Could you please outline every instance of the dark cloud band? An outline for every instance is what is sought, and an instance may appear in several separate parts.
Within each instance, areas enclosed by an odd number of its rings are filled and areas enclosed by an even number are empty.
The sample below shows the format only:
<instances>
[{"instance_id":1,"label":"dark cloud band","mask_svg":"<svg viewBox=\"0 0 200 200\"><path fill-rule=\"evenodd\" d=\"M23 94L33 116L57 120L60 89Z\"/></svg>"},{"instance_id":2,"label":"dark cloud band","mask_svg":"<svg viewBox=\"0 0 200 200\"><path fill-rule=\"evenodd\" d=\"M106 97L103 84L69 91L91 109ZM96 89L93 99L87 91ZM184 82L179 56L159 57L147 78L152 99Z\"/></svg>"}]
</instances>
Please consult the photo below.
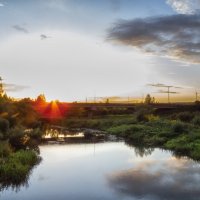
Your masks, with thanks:
<instances>
[{"instance_id":1,"label":"dark cloud band","mask_svg":"<svg viewBox=\"0 0 200 200\"><path fill-rule=\"evenodd\" d=\"M126 20L120 20L115 23L113 27L108 30L108 39L112 41L119 42L125 45L128 45L139 48L146 52L150 52L162 55L169 56L173 57L177 59L181 59L193 63L200 63L200 15L174 15L172 16L167 16L146 18L142 19Z\"/></svg>"},{"instance_id":2,"label":"dark cloud band","mask_svg":"<svg viewBox=\"0 0 200 200\"><path fill-rule=\"evenodd\" d=\"M28 86L19 85L13 84L4 84L5 90L11 92L19 92L25 89L28 89L30 87Z\"/></svg>"},{"instance_id":3,"label":"dark cloud band","mask_svg":"<svg viewBox=\"0 0 200 200\"><path fill-rule=\"evenodd\" d=\"M21 32L25 33L29 33L27 29L23 27L18 25L14 25L13 28L18 31Z\"/></svg>"}]
</instances>

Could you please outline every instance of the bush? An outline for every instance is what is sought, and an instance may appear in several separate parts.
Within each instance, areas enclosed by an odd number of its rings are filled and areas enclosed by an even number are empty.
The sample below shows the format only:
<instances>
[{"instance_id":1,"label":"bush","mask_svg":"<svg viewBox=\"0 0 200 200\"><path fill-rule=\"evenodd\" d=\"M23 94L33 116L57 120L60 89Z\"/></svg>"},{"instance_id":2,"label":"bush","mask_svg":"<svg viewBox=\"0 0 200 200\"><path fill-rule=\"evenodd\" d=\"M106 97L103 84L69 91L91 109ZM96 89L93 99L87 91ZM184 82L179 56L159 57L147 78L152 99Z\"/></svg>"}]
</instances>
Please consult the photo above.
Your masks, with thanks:
<instances>
[{"instance_id":1,"label":"bush","mask_svg":"<svg viewBox=\"0 0 200 200\"><path fill-rule=\"evenodd\" d=\"M192 121L193 124L199 126L200 126L200 116L195 116Z\"/></svg>"},{"instance_id":2,"label":"bush","mask_svg":"<svg viewBox=\"0 0 200 200\"><path fill-rule=\"evenodd\" d=\"M107 130L108 133L116 135L124 136L131 132L132 129L134 125L118 125L120 126L115 126L108 129Z\"/></svg>"},{"instance_id":3,"label":"bush","mask_svg":"<svg viewBox=\"0 0 200 200\"><path fill-rule=\"evenodd\" d=\"M18 149L23 148L25 148L26 144L28 139L25 132L24 133L24 129L20 127L18 127L11 129L9 132L9 141L12 146Z\"/></svg>"},{"instance_id":4,"label":"bush","mask_svg":"<svg viewBox=\"0 0 200 200\"><path fill-rule=\"evenodd\" d=\"M137 121L140 122L147 122L148 120L148 119L147 115L141 112L137 114L136 117Z\"/></svg>"},{"instance_id":5,"label":"bush","mask_svg":"<svg viewBox=\"0 0 200 200\"><path fill-rule=\"evenodd\" d=\"M24 182L25 181L27 176L28 170L29 169L27 165L22 165L19 161L15 160L14 161L10 160L8 160L8 161L1 165L0 168L0 181L4 183L11 183L16 184L22 182L20 181Z\"/></svg>"},{"instance_id":6,"label":"bush","mask_svg":"<svg viewBox=\"0 0 200 200\"><path fill-rule=\"evenodd\" d=\"M189 112L183 112L178 114L178 119L179 119L184 122L190 122L193 118L194 116L195 115Z\"/></svg>"},{"instance_id":7,"label":"bush","mask_svg":"<svg viewBox=\"0 0 200 200\"><path fill-rule=\"evenodd\" d=\"M9 121L5 119L1 118L0 119L0 128L1 136L2 134L3 138L6 138L7 137L7 133L9 129Z\"/></svg>"},{"instance_id":8,"label":"bush","mask_svg":"<svg viewBox=\"0 0 200 200\"><path fill-rule=\"evenodd\" d=\"M150 115L146 115L146 117L148 120L149 121L158 121L159 120L159 116L156 116L152 114L148 114Z\"/></svg>"},{"instance_id":9,"label":"bush","mask_svg":"<svg viewBox=\"0 0 200 200\"><path fill-rule=\"evenodd\" d=\"M173 150L177 153L187 153L187 154L191 151L193 150L192 145L192 144L188 142L188 138L185 136L180 136L180 137L170 140L165 144L165 147L169 149Z\"/></svg>"},{"instance_id":10,"label":"bush","mask_svg":"<svg viewBox=\"0 0 200 200\"><path fill-rule=\"evenodd\" d=\"M36 165L40 160L40 158L35 152L31 151L27 151L21 150L17 152L10 155L3 164L0 165L0 181L5 184L9 183L16 184L20 183L21 182L25 182L28 176L30 171L34 165Z\"/></svg>"},{"instance_id":11,"label":"bush","mask_svg":"<svg viewBox=\"0 0 200 200\"><path fill-rule=\"evenodd\" d=\"M31 130L28 135L29 135L29 137L33 139L40 140L42 138L43 132L39 129L41 128L36 128L32 130Z\"/></svg>"},{"instance_id":12,"label":"bush","mask_svg":"<svg viewBox=\"0 0 200 200\"><path fill-rule=\"evenodd\" d=\"M130 124L129 126L128 124L126 125L127 124L123 125L112 127L108 129L107 130L108 133L121 136L126 136L128 140L129 139L133 137L137 137L136 138L140 137L141 133L143 135L145 131L143 131L147 128L142 125Z\"/></svg>"},{"instance_id":13,"label":"bush","mask_svg":"<svg viewBox=\"0 0 200 200\"><path fill-rule=\"evenodd\" d=\"M0 157L2 158L7 157L11 154L12 150L11 147L7 141L1 141L0 144Z\"/></svg>"},{"instance_id":14,"label":"bush","mask_svg":"<svg viewBox=\"0 0 200 200\"><path fill-rule=\"evenodd\" d=\"M188 131L187 127L184 123L180 122L176 122L178 121L174 122L173 126L172 124L172 130L174 134L175 132L175 135L185 133Z\"/></svg>"},{"instance_id":15,"label":"bush","mask_svg":"<svg viewBox=\"0 0 200 200\"><path fill-rule=\"evenodd\" d=\"M20 162L23 165L27 165L31 166L37 163L38 159L38 157L36 153L33 151L22 150L18 151L15 153L11 155L9 159L15 161L15 160Z\"/></svg>"},{"instance_id":16,"label":"bush","mask_svg":"<svg viewBox=\"0 0 200 200\"><path fill-rule=\"evenodd\" d=\"M193 147L191 153L190 151L190 156L194 159L199 161L200 159L200 141L196 141L193 143Z\"/></svg>"}]
</instances>

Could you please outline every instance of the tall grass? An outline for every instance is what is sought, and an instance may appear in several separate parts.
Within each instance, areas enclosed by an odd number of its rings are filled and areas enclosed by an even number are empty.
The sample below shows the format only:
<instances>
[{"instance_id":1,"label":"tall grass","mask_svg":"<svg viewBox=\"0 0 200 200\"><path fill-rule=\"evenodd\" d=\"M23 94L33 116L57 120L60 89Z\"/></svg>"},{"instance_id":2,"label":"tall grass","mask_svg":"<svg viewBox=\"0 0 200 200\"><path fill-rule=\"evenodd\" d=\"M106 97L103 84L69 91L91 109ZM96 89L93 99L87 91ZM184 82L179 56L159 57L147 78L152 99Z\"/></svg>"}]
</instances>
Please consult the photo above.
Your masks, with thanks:
<instances>
[{"instance_id":1,"label":"tall grass","mask_svg":"<svg viewBox=\"0 0 200 200\"><path fill-rule=\"evenodd\" d=\"M0 181L2 185L18 185L18 184L26 182L28 177L30 173L32 168L40 161L40 157L36 154L36 152L28 150L21 150L11 154L1 163L0 168Z\"/></svg>"}]
</instances>

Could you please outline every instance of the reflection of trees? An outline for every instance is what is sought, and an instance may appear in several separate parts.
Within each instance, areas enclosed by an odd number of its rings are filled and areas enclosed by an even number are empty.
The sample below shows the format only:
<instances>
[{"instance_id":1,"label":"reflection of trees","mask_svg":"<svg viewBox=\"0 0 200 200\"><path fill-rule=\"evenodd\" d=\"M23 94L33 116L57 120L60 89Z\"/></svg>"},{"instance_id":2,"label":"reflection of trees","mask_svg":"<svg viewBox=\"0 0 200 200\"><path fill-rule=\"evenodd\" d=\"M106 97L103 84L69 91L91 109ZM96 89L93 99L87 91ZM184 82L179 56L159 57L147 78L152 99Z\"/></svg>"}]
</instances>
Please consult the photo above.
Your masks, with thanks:
<instances>
[{"instance_id":1,"label":"reflection of trees","mask_svg":"<svg viewBox=\"0 0 200 200\"><path fill-rule=\"evenodd\" d=\"M134 149L136 156L141 157L148 156L152 154L154 150L154 148L152 147L147 147L140 145L137 144L130 141L125 141L125 144L129 146L130 147L134 148Z\"/></svg>"},{"instance_id":2,"label":"reflection of trees","mask_svg":"<svg viewBox=\"0 0 200 200\"><path fill-rule=\"evenodd\" d=\"M58 138L60 132L58 130L54 129L47 129L46 131L46 135L50 135L51 138Z\"/></svg>"},{"instance_id":3,"label":"reflection of trees","mask_svg":"<svg viewBox=\"0 0 200 200\"><path fill-rule=\"evenodd\" d=\"M14 183L10 182L6 182L0 183L0 192L2 192L8 189L12 189L14 191L19 192L21 187L26 187L27 189L29 185L28 184L29 174L26 179L21 181L22 182Z\"/></svg>"},{"instance_id":4,"label":"reflection of trees","mask_svg":"<svg viewBox=\"0 0 200 200\"><path fill-rule=\"evenodd\" d=\"M148 156L152 154L154 150L154 148L146 148L141 146L139 147L135 147L134 151L135 151L136 156L141 157Z\"/></svg>"}]
</instances>

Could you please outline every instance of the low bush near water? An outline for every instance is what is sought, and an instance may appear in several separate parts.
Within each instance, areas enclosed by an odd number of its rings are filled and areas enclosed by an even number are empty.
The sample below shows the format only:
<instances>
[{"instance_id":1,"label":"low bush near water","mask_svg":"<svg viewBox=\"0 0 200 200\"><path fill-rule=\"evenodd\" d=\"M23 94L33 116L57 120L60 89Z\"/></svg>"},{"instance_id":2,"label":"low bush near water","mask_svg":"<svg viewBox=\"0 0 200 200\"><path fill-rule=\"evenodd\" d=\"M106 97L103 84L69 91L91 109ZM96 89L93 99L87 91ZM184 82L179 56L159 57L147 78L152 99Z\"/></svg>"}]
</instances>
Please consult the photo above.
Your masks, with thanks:
<instances>
[{"instance_id":1,"label":"low bush near water","mask_svg":"<svg viewBox=\"0 0 200 200\"><path fill-rule=\"evenodd\" d=\"M10 154L6 159L1 161L0 170L0 182L4 184L10 183L15 184L17 184L21 182L25 182L30 172L34 165L35 165L40 161L40 157L33 151L27 150L20 150L20 151Z\"/></svg>"}]
</instances>

